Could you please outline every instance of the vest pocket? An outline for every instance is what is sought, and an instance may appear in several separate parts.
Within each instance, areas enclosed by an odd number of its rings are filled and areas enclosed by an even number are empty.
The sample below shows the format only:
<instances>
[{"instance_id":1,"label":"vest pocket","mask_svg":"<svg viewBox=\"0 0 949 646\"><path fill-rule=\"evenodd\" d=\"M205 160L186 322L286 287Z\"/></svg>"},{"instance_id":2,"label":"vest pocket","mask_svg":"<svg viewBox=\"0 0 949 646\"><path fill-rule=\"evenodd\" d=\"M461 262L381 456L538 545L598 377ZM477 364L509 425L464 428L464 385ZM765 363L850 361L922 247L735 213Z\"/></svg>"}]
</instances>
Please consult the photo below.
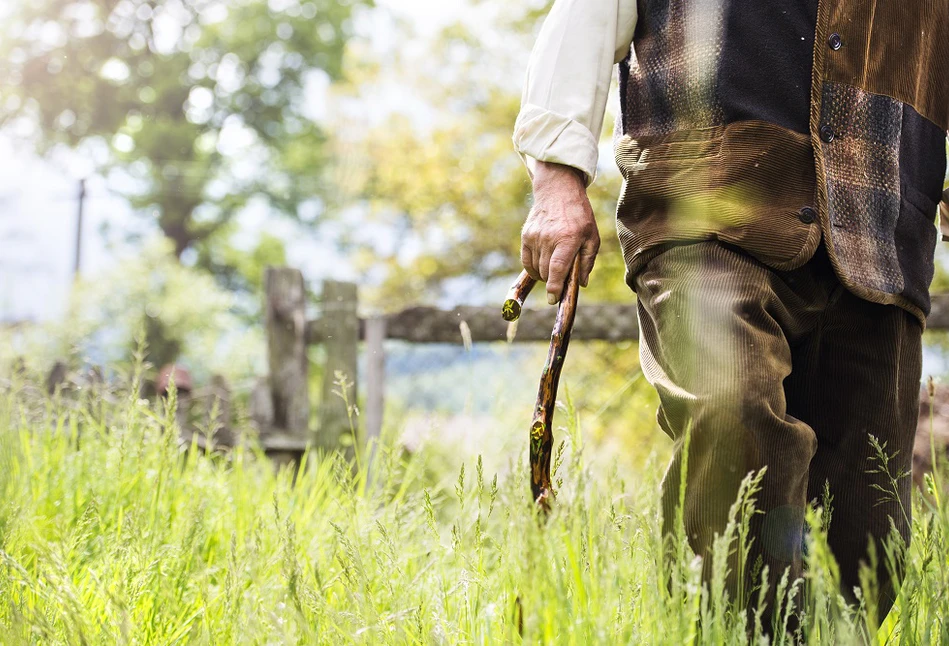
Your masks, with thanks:
<instances>
[{"instance_id":1,"label":"vest pocket","mask_svg":"<svg viewBox=\"0 0 949 646\"><path fill-rule=\"evenodd\" d=\"M922 192L909 185L901 184L901 194L899 215L894 234L895 247L904 285L903 295L915 303L928 302L928 289L934 275L934 254L937 236L935 221L937 205Z\"/></svg>"},{"instance_id":2,"label":"vest pocket","mask_svg":"<svg viewBox=\"0 0 949 646\"><path fill-rule=\"evenodd\" d=\"M905 183L901 182L901 216L902 218L903 202L916 210L931 221L934 221L936 214L938 205L921 191L912 186Z\"/></svg>"},{"instance_id":3,"label":"vest pocket","mask_svg":"<svg viewBox=\"0 0 949 646\"><path fill-rule=\"evenodd\" d=\"M685 131L636 141L626 135L615 141L615 157L625 179L617 210L617 229L628 267L632 273L662 245L713 240L736 245L775 269L792 269L805 263L820 240L820 223L801 217L802 209L816 207L813 153L808 136L763 122L746 121L695 131Z\"/></svg>"}]
</instances>

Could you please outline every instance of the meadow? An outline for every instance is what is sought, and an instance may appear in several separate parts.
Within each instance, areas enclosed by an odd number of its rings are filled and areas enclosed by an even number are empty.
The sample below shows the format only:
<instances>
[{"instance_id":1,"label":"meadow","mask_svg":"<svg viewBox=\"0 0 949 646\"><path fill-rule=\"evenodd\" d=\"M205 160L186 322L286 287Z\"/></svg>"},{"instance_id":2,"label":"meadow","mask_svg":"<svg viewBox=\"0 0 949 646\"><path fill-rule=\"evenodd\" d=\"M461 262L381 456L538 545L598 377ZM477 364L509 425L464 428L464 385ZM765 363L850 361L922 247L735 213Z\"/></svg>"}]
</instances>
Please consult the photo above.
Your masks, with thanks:
<instances>
[{"instance_id":1,"label":"meadow","mask_svg":"<svg viewBox=\"0 0 949 646\"><path fill-rule=\"evenodd\" d=\"M511 468L498 477L474 457L458 473L438 473L425 446L410 454L391 440L358 452L354 465L336 456L309 455L301 467L276 471L252 445L213 456L179 443L173 400L157 404L140 398L134 377L126 390L88 389L51 398L29 379L3 384L0 399L0 630L2 644L766 644L763 627L736 608L724 591L725 560L716 558L713 579L703 586L700 565L681 538L663 545L656 503L662 464L653 459L638 475L589 465L583 447L581 421L567 398L559 415L564 443L556 458L557 499L552 517L542 523L529 499L525 451L511 457ZM808 562L799 631L789 635L779 628L790 614L785 602L774 643L850 644L854 643L949 644L949 516L937 474L926 481L931 494L915 496L912 545L898 605L880 627L872 607L848 607L839 593L835 565L826 545L821 511L809 511ZM742 528L751 508L755 482L750 479L727 534L718 541L716 555L742 548ZM784 581L778 597L787 600L795 584Z\"/></svg>"}]
</instances>

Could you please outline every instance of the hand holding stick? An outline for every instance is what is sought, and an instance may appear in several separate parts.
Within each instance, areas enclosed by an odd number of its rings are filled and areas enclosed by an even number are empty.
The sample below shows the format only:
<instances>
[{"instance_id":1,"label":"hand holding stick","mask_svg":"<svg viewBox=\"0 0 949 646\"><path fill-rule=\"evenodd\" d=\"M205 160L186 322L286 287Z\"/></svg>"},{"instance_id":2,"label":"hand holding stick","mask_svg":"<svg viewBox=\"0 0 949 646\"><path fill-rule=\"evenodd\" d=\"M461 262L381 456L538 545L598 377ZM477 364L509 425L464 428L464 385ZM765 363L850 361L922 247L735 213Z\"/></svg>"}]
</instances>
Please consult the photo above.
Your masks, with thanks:
<instances>
[{"instance_id":1,"label":"hand holding stick","mask_svg":"<svg viewBox=\"0 0 949 646\"><path fill-rule=\"evenodd\" d=\"M535 501L546 514L550 511L551 498L555 495L552 487L550 470L553 445L553 419L559 382L575 317L579 290L579 258L575 258L571 267L558 308L546 362L540 381L534 415L530 431L530 460L532 493ZM523 302L535 282L524 272L512 287L502 310L505 320L516 320L520 313Z\"/></svg>"}]
</instances>

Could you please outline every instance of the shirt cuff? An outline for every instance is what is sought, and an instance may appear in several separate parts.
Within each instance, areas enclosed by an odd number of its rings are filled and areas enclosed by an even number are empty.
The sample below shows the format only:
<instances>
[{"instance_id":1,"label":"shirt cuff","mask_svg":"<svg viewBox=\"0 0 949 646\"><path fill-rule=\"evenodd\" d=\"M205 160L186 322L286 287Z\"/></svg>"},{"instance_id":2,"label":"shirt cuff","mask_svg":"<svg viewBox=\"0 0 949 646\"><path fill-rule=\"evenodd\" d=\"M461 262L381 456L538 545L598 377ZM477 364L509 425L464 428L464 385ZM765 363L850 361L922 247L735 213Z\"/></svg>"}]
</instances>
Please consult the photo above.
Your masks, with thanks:
<instances>
[{"instance_id":1,"label":"shirt cuff","mask_svg":"<svg viewBox=\"0 0 949 646\"><path fill-rule=\"evenodd\" d=\"M587 186L595 182L598 157L598 142L589 129L577 121L535 105L527 104L522 107L516 121L513 138L514 146L524 162L529 174L533 178L533 167L529 159L567 165L583 172Z\"/></svg>"}]
</instances>

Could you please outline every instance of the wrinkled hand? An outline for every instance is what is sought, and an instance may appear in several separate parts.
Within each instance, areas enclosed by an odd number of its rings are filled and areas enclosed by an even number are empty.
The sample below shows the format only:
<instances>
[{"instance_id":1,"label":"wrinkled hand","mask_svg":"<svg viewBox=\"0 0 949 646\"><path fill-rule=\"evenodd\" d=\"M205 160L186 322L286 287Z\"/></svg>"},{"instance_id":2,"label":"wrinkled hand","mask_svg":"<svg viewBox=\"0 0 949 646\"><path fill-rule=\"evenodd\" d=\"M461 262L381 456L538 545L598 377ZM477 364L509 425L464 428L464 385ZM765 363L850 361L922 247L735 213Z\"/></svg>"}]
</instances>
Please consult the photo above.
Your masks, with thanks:
<instances>
[{"instance_id":1,"label":"wrinkled hand","mask_svg":"<svg viewBox=\"0 0 949 646\"><path fill-rule=\"evenodd\" d=\"M594 215L581 174L572 167L537 161L533 183L534 203L522 230L521 260L524 267L532 278L546 282L548 302L553 305L561 299L565 280L578 253L580 260L580 284L586 288L600 244L600 240Z\"/></svg>"}]
</instances>

